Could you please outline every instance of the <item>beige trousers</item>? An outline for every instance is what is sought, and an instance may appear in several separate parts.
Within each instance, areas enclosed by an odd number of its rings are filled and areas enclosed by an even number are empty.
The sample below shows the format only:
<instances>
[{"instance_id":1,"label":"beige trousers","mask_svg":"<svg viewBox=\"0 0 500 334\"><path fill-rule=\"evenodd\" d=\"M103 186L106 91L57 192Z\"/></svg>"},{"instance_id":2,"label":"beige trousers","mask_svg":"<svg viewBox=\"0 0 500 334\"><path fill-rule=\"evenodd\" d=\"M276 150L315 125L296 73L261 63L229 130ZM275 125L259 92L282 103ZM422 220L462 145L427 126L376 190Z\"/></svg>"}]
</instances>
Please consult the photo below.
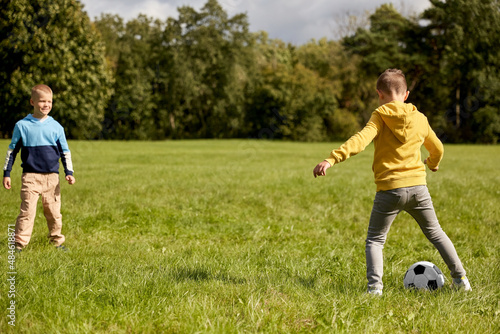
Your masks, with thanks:
<instances>
[{"instance_id":1,"label":"beige trousers","mask_svg":"<svg viewBox=\"0 0 500 334\"><path fill-rule=\"evenodd\" d=\"M66 238L61 234L62 224L60 187L59 182L59 174L55 173L48 173L44 174L36 173L22 173L21 204L20 213L17 218L15 232L15 237L16 247L23 248L29 243L32 234L36 213L37 203L40 196L42 197L43 208L49 232L48 237L50 242L57 246L62 245Z\"/></svg>"}]
</instances>

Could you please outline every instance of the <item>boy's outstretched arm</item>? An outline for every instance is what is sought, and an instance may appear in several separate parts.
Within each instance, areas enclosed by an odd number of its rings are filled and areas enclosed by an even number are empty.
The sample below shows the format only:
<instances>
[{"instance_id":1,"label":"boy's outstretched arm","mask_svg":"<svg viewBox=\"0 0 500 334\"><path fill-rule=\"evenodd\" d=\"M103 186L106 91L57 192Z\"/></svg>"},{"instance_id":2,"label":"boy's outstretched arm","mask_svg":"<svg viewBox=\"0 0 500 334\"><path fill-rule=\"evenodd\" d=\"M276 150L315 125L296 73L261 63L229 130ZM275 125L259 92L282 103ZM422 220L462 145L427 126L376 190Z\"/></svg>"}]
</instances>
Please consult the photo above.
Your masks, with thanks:
<instances>
[{"instance_id":1,"label":"boy's outstretched arm","mask_svg":"<svg viewBox=\"0 0 500 334\"><path fill-rule=\"evenodd\" d=\"M3 185L5 189L11 189L11 178L9 177L4 177L3 180Z\"/></svg>"},{"instance_id":2,"label":"boy's outstretched arm","mask_svg":"<svg viewBox=\"0 0 500 334\"><path fill-rule=\"evenodd\" d=\"M314 168L313 173L313 174L315 178L318 176L325 176L326 174L326 170L331 167L331 165L330 163L326 161L323 161L320 163Z\"/></svg>"},{"instance_id":3,"label":"boy's outstretched arm","mask_svg":"<svg viewBox=\"0 0 500 334\"><path fill-rule=\"evenodd\" d=\"M373 111L372 116L364 128L353 136L337 149L332 151L329 157L320 163L314 168L313 173L314 177L326 175L326 170L336 164L346 160L350 157L355 155L364 150L369 143L373 140L383 126L383 121L379 115Z\"/></svg>"}]
</instances>

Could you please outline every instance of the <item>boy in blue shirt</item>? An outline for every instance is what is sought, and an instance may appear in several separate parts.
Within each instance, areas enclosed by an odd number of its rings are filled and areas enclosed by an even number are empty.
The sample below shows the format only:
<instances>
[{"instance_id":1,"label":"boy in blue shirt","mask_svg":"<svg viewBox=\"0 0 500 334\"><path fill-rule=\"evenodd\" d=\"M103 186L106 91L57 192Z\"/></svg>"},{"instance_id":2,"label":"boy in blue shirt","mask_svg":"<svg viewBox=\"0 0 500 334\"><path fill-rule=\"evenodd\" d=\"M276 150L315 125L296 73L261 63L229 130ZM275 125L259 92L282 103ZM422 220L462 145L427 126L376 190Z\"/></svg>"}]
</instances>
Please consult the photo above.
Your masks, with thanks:
<instances>
[{"instance_id":1,"label":"boy in blue shirt","mask_svg":"<svg viewBox=\"0 0 500 334\"><path fill-rule=\"evenodd\" d=\"M3 184L6 189L11 189L11 182L10 173L16 157L20 149L23 170L22 179L21 195L22 199L20 213L16 220L15 235L16 250L21 251L30 241L34 223L38 198L42 195L43 208L49 231L48 237L50 242L60 249L65 250L63 244L66 238L61 234L62 224L59 177L59 158L62 161L67 180L70 185L74 184L73 167L70 153L63 128L58 122L48 115L52 108L52 90L47 85L37 85L32 88L30 103L34 109L33 113L16 123L5 161Z\"/></svg>"}]
</instances>

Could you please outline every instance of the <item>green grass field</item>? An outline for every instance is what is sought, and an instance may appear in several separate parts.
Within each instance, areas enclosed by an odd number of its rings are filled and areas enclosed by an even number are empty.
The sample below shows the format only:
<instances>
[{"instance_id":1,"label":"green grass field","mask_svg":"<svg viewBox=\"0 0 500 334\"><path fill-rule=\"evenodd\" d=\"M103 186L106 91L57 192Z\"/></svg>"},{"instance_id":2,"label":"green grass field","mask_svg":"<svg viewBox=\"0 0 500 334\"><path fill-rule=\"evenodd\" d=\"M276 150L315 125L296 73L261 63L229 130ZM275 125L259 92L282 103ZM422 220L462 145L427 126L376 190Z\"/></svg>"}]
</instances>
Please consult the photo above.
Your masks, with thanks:
<instances>
[{"instance_id":1,"label":"green grass field","mask_svg":"<svg viewBox=\"0 0 500 334\"><path fill-rule=\"evenodd\" d=\"M213 332L220 333L288 333L301 332L370 333L500 333L500 296L500 146L445 145L445 157L438 173L428 173L428 183L441 224L455 245L473 286L472 293L456 292L450 289L451 279L443 261L408 214L402 213L392 226L385 249L384 294L381 298L366 296L364 241L375 189L371 168L373 147L328 171L327 177L313 179L312 170L338 143L293 143L256 140L213 141L120 142L70 142L77 181L74 186L62 183L63 229L70 252L60 252L47 244L45 220L40 205L31 244L15 258L15 298L9 298L7 224L14 222L19 210L20 156L14 167L12 190L0 190L1 244L0 333L177 333ZM411 264L421 260L432 261L446 273L446 287L433 293L407 291L403 286L403 274ZM8 324L9 304L15 300L15 327ZM0 139L0 148L7 149L9 141Z\"/></svg>"}]
</instances>

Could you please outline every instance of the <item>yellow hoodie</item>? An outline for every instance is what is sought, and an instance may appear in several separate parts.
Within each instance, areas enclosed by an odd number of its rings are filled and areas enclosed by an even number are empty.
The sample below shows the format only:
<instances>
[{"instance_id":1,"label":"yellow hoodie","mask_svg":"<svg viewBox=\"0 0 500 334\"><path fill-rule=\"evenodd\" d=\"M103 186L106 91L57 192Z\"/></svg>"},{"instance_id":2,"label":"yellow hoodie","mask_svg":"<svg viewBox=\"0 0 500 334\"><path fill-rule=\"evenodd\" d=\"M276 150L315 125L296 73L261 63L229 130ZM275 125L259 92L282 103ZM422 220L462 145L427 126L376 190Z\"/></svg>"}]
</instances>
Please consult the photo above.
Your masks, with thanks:
<instances>
[{"instance_id":1,"label":"yellow hoodie","mask_svg":"<svg viewBox=\"0 0 500 334\"><path fill-rule=\"evenodd\" d=\"M426 161L430 169L437 168L443 156L443 146L430 126L426 117L413 105L398 101L393 101L377 108L364 128L348 140L339 148L331 152L329 158L325 159L331 166L359 153L373 140L375 148L373 166L372 166L378 191L426 184L426 170L421 158L420 148L423 144L430 154Z\"/></svg>"}]
</instances>

